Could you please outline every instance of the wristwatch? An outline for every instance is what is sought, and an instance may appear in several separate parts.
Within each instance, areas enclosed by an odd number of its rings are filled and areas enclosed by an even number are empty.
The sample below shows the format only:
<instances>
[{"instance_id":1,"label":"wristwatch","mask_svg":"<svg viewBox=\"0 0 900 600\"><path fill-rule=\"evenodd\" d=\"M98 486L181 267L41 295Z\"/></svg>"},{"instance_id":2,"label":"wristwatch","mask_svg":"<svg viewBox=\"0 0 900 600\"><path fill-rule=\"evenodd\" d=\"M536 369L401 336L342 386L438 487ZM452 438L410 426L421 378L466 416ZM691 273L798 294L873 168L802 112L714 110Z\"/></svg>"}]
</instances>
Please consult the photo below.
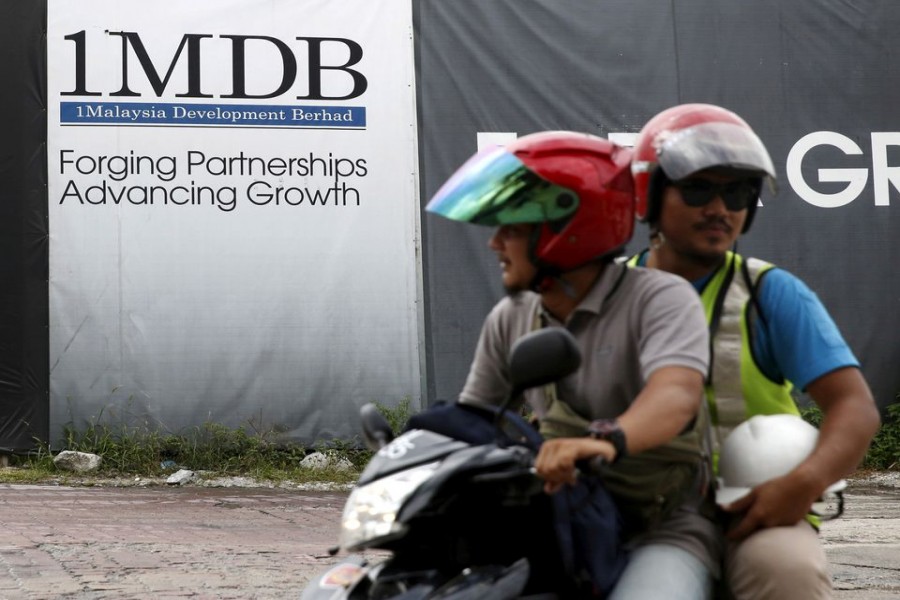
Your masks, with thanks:
<instances>
[{"instance_id":1,"label":"wristwatch","mask_svg":"<svg viewBox=\"0 0 900 600\"><path fill-rule=\"evenodd\" d=\"M611 462L614 464L627 455L627 445L625 433L620 427L617 421L613 419L599 419L591 422L588 427L588 434L591 438L609 441L614 446L616 453L614 460Z\"/></svg>"}]
</instances>

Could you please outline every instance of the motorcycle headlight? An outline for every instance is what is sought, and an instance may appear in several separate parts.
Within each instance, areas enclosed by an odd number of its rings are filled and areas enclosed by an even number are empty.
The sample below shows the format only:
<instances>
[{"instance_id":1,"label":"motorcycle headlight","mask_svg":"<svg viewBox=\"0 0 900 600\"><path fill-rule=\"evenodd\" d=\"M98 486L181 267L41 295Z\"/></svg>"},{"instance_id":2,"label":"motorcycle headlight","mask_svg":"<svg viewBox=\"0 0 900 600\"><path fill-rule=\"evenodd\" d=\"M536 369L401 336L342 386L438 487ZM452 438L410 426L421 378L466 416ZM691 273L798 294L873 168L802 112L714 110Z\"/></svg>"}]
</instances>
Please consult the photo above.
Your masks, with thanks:
<instances>
[{"instance_id":1,"label":"motorcycle headlight","mask_svg":"<svg viewBox=\"0 0 900 600\"><path fill-rule=\"evenodd\" d=\"M406 499L414 492L417 487L434 473L440 463L436 461L410 469L401 471L353 490L349 497L343 512L340 540L340 546L348 550L353 550L363 547L380 538L397 534L403 530L403 524L396 522L397 514Z\"/></svg>"}]
</instances>

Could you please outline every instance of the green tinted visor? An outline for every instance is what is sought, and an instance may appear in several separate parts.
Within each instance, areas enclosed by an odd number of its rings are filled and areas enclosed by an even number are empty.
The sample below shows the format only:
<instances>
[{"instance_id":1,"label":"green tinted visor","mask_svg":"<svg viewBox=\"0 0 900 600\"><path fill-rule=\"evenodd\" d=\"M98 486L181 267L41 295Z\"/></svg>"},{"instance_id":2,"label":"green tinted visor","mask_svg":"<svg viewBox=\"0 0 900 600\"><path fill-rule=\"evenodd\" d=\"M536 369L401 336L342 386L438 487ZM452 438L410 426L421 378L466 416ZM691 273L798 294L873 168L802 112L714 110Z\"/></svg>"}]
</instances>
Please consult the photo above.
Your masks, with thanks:
<instances>
[{"instance_id":1,"label":"green tinted visor","mask_svg":"<svg viewBox=\"0 0 900 600\"><path fill-rule=\"evenodd\" d=\"M562 220L572 215L578 207L578 196L570 190L547 181L528 168L519 158L499 147L495 147L476 154L457 170L432 198L425 210L453 220L489 226L523 223L538 223Z\"/></svg>"}]
</instances>

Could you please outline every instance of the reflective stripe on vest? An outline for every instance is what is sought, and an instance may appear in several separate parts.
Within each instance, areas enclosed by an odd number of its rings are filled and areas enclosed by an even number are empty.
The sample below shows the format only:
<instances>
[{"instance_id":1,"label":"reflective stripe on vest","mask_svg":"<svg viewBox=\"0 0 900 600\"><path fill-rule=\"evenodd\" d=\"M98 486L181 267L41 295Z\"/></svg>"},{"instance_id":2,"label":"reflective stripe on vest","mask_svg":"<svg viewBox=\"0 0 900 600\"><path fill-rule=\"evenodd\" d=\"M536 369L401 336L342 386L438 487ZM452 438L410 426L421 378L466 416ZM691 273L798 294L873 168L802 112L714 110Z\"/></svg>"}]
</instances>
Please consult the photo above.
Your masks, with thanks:
<instances>
[{"instance_id":1,"label":"reflective stripe on vest","mask_svg":"<svg viewBox=\"0 0 900 600\"><path fill-rule=\"evenodd\" d=\"M717 299L721 293L732 260L733 275L724 297L718 324L715 331L712 348L712 375L707 386L707 394L715 430L715 442L717 447L732 429L750 417L759 414L800 414L791 395L792 386L789 381L778 382L770 380L759 368L753 355L748 322L751 304L750 285L757 286L760 276L775 265L753 258L746 259L729 251L725 261L700 295L710 324ZM744 260L750 279L749 283L741 272Z\"/></svg>"}]
</instances>

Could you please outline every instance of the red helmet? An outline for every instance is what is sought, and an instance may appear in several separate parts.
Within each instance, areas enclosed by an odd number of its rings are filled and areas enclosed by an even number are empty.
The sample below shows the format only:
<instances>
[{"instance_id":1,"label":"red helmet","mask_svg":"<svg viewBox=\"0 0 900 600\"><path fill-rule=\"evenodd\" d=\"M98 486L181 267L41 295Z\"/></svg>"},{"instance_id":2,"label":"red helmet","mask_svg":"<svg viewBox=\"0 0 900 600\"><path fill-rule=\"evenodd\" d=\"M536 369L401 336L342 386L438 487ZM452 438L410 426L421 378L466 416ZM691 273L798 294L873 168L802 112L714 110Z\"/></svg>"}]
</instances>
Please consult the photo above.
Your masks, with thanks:
<instances>
[{"instance_id":1,"label":"red helmet","mask_svg":"<svg viewBox=\"0 0 900 600\"><path fill-rule=\"evenodd\" d=\"M567 131L552 131L527 135L503 147L497 147L475 154L444 184L427 205L426 210L454 220L490 226L518 223L543 223L531 240L530 252L532 260L545 276L568 271L597 259L615 257L632 237L634 223L634 193L629 169L631 154L629 150L600 137Z\"/></svg>"},{"instance_id":2,"label":"red helmet","mask_svg":"<svg viewBox=\"0 0 900 600\"><path fill-rule=\"evenodd\" d=\"M634 178L637 217L642 221L654 222L659 219L663 188L667 180L677 181L703 170L716 167L728 169L750 177L769 178L774 185L775 171L771 158L761 140L741 117L726 109L711 104L684 104L667 109L653 117L642 129L635 144L632 171ZM750 204L743 231L748 230L756 208L756 204Z\"/></svg>"}]
</instances>

